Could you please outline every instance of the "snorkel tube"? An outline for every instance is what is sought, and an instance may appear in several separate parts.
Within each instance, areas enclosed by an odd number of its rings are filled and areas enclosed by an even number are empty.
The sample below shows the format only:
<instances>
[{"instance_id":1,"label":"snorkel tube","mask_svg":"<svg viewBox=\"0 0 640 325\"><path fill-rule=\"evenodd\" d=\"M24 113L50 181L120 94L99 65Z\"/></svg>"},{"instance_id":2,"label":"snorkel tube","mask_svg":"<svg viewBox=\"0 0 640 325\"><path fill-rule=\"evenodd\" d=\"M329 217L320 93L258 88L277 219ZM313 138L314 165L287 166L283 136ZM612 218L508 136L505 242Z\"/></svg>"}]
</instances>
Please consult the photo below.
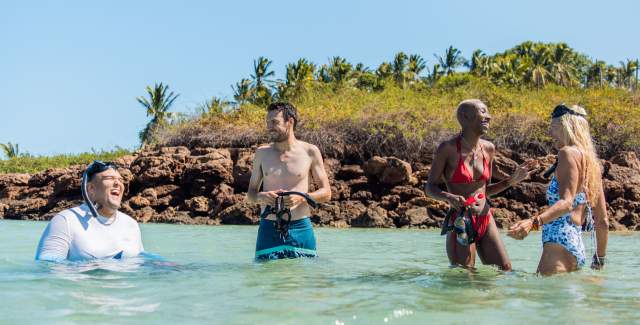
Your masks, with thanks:
<instances>
[{"instance_id":1,"label":"snorkel tube","mask_svg":"<svg viewBox=\"0 0 640 325\"><path fill-rule=\"evenodd\" d=\"M282 196L282 197L291 195L295 195L302 196L310 206L314 208L318 208L319 204L312 198L307 194L305 193L294 191L285 191L287 192L282 192L278 193L278 196Z\"/></svg>"},{"instance_id":2,"label":"snorkel tube","mask_svg":"<svg viewBox=\"0 0 640 325\"><path fill-rule=\"evenodd\" d=\"M97 218L98 217L98 213L96 208L92 201L90 199L88 195L87 186L89 177L87 171L83 172L83 173L81 185L81 191L82 197L84 201L87 205L92 215Z\"/></svg>"}]
</instances>

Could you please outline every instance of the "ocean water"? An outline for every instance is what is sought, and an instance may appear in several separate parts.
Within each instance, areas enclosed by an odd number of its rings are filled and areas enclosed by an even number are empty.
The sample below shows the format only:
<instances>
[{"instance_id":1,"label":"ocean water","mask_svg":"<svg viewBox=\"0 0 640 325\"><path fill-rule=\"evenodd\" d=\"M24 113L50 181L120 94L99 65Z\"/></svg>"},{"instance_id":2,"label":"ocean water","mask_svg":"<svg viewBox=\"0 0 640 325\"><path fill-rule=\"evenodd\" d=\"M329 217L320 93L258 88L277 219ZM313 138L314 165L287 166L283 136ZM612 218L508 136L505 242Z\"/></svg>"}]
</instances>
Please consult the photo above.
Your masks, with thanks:
<instances>
[{"instance_id":1,"label":"ocean water","mask_svg":"<svg viewBox=\"0 0 640 325\"><path fill-rule=\"evenodd\" d=\"M145 323L270 324L386 324L477 323L503 324L520 322L535 323L636 323L640 317L640 233L611 233L606 270L598 272L587 269L571 274L542 278L534 274L541 251L540 233L532 233L524 242L503 237L516 271L504 273L488 266L479 266L475 272L449 267L444 250L443 237L433 230L351 229L316 228L319 258L286 260L258 263L253 261L257 226L187 226L152 224L141 225L146 250L161 255L165 261L140 258L58 265L33 261L35 249L46 222L0 221L0 324L80 323L111 324ZM588 255L592 245L587 244Z\"/></svg>"}]
</instances>

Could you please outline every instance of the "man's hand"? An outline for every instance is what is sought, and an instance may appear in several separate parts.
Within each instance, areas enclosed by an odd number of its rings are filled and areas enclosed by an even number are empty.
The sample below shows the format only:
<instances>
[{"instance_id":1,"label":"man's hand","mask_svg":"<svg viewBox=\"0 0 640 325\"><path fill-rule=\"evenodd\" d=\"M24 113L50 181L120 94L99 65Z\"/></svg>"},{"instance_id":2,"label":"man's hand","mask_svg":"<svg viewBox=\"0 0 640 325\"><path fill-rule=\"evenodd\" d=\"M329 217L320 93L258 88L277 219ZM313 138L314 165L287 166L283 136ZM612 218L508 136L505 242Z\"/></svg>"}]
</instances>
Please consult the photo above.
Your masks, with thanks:
<instances>
[{"instance_id":1,"label":"man's hand","mask_svg":"<svg viewBox=\"0 0 640 325\"><path fill-rule=\"evenodd\" d=\"M288 195L284 197L284 203L285 207L289 208L293 208L306 201L307 200L303 197L298 195Z\"/></svg>"},{"instance_id":2,"label":"man's hand","mask_svg":"<svg viewBox=\"0 0 640 325\"><path fill-rule=\"evenodd\" d=\"M261 204L273 206L275 205L275 202L279 192L282 192L282 190L275 190L277 191L272 191L260 192L257 194L258 200Z\"/></svg>"},{"instance_id":3,"label":"man's hand","mask_svg":"<svg viewBox=\"0 0 640 325\"><path fill-rule=\"evenodd\" d=\"M521 240L525 238L529 233L531 230L533 226L533 220L531 219L525 219L527 220L522 220L517 222L517 223L510 227L508 232L507 235L517 240Z\"/></svg>"}]
</instances>

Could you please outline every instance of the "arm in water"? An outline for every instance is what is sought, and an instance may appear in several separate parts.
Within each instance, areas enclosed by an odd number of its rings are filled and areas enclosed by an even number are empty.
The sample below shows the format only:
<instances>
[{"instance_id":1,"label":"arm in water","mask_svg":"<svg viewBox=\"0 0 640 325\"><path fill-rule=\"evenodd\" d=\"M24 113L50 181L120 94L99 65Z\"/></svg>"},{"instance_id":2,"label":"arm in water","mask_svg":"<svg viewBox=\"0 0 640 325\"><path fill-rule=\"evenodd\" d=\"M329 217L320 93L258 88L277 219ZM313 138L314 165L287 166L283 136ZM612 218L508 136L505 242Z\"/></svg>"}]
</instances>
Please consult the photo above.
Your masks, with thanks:
<instances>
[{"instance_id":1,"label":"arm in water","mask_svg":"<svg viewBox=\"0 0 640 325\"><path fill-rule=\"evenodd\" d=\"M598 198L595 202L593 211L595 224L595 230L597 242L597 247L596 252L598 259L598 263L592 263L591 267L595 269L600 269L604 264L604 257L606 256L606 252L608 241L608 236L609 224L607 212L606 207L606 202L603 190L601 190Z\"/></svg>"},{"instance_id":2,"label":"arm in water","mask_svg":"<svg viewBox=\"0 0 640 325\"><path fill-rule=\"evenodd\" d=\"M63 261L67 259L71 238L67 221L63 215L56 215L50 222L42 234L36 253L35 259L38 260L57 262Z\"/></svg>"}]
</instances>

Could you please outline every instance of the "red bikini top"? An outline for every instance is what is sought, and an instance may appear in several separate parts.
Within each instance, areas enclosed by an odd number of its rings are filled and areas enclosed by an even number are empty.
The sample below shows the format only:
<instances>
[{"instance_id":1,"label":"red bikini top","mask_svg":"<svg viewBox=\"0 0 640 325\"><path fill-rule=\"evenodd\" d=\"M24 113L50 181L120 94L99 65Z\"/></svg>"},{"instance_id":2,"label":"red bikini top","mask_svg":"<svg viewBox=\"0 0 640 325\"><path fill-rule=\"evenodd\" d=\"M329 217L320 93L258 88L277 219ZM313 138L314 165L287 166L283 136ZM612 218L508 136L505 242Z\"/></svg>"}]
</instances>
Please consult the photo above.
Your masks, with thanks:
<instances>
[{"instance_id":1,"label":"red bikini top","mask_svg":"<svg viewBox=\"0 0 640 325\"><path fill-rule=\"evenodd\" d=\"M491 178L491 170L489 165L489 161L487 160L483 149L480 144L480 148L482 152L483 158L483 171L481 176L479 180L474 180L473 176L473 172L469 171L464 162L461 152L461 137L459 136L456 141L457 151L459 157L458 164L453 174L450 182L456 184L466 184L471 183L475 181L479 181L484 180L487 184Z\"/></svg>"}]
</instances>

